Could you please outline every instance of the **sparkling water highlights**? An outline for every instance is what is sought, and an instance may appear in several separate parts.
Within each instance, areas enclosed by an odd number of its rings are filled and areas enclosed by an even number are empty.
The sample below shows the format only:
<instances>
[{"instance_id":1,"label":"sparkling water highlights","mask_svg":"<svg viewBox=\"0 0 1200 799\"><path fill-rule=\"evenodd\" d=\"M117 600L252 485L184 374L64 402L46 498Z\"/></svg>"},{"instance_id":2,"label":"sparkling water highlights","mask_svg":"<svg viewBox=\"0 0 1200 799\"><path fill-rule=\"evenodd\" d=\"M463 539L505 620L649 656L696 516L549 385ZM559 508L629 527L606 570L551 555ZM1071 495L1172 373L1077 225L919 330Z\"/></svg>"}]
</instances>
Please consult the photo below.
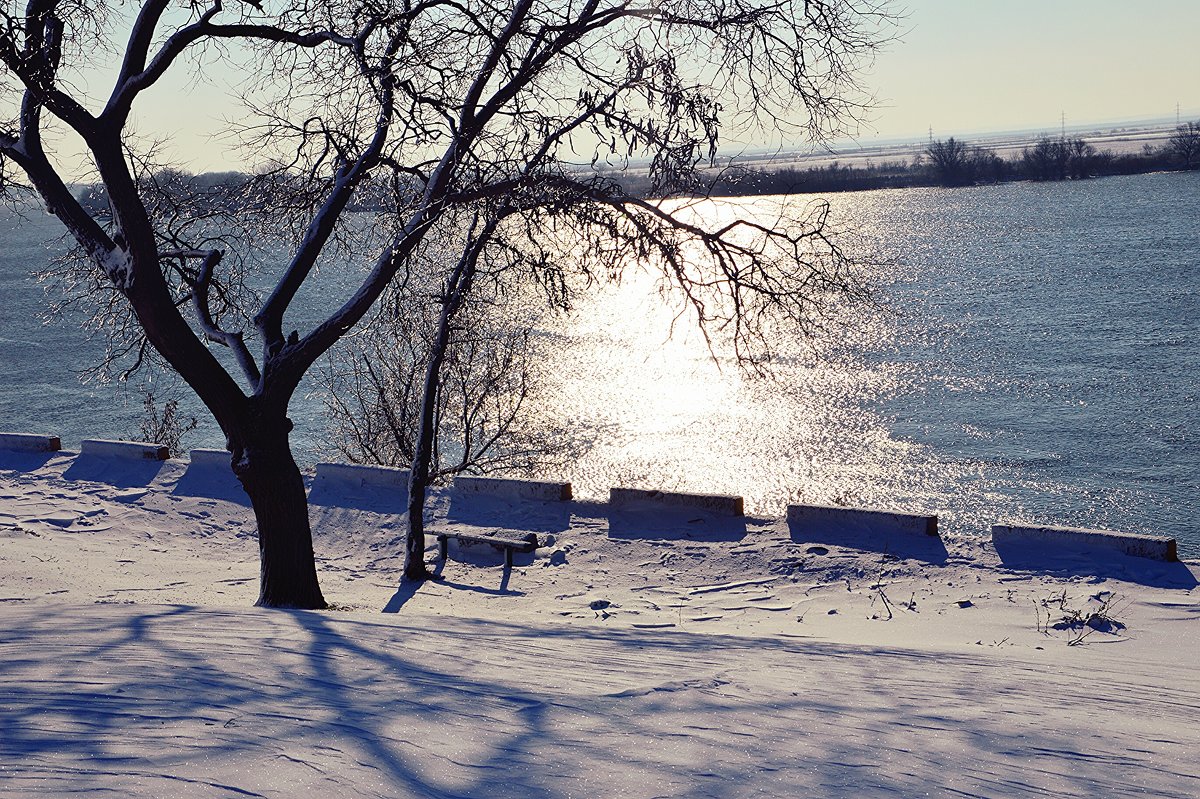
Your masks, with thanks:
<instances>
[{"instance_id":1,"label":"sparkling water highlights","mask_svg":"<svg viewBox=\"0 0 1200 799\"><path fill-rule=\"evenodd\" d=\"M798 346L775 365L772 380L747 377L726 361L714 364L702 339L685 327L667 340L672 316L644 285L626 285L583 311L565 331L572 341L551 373L562 376L559 413L609 431L571 476L584 494L601 495L609 484L631 483L665 488L741 493L752 511L779 514L788 501L803 500L937 512L950 533L982 534L999 518L1100 527L1178 536L1184 554L1199 555L1200 402L1200 176L1171 174L1052 185L1021 184L953 190L895 191L834 196L834 218L853 228L845 244L883 264L870 274L886 310L848 309L818 345L825 358L815 361Z\"/></svg>"}]
</instances>

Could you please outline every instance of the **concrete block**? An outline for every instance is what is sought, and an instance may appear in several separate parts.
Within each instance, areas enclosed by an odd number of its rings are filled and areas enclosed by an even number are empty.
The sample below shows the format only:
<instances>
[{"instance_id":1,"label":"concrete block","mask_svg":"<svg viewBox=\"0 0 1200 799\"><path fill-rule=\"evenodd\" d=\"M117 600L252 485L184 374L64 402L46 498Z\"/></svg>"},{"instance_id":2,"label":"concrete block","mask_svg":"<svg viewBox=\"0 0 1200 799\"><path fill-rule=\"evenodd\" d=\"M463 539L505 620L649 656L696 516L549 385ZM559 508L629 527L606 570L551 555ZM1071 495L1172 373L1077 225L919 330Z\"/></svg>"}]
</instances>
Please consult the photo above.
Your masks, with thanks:
<instances>
[{"instance_id":1,"label":"concrete block","mask_svg":"<svg viewBox=\"0 0 1200 799\"><path fill-rule=\"evenodd\" d=\"M571 483L502 478L493 478L461 475L454 478L454 491L465 494L473 494L525 500L564 501L572 499L572 488Z\"/></svg>"},{"instance_id":2,"label":"concrete block","mask_svg":"<svg viewBox=\"0 0 1200 799\"><path fill-rule=\"evenodd\" d=\"M81 442L80 454L96 457L123 458L153 460L166 460L169 456L168 447L156 443L113 440L86 439Z\"/></svg>"},{"instance_id":3,"label":"concrete block","mask_svg":"<svg viewBox=\"0 0 1200 799\"><path fill-rule=\"evenodd\" d=\"M21 433L14 433L0 432L0 449L30 452L52 452L61 450L61 443L58 436Z\"/></svg>"},{"instance_id":4,"label":"concrete block","mask_svg":"<svg viewBox=\"0 0 1200 799\"><path fill-rule=\"evenodd\" d=\"M1029 544L1067 548L1077 551L1121 552L1128 555L1166 561L1178 561L1176 540L1170 537L1068 527L1027 525L1003 522L992 525L992 543L999 547L1014 544Z\"/></svg>"},{"instance_id":5,"label":"concrete block","mask_svg":"<svg viewBox=\"0 0 1200 799\"><path fill-rule=\"evenodd\" d=\"M197 467L223 469L232 472L230 451L220 449L192 449L190 453L191 467Z\"/></svg>"},{"instance_id":6,"label":"concrete block","mask_svg":"<svg viewBox=\"0 0 1200 799\"><path fill-rule=\"evenodd\" d=\"M701 510L724 515L737 516L744 516L744 502L742 497L729 495L671 492L623 487L610 488L609 501L610 507L617 508L644 505L652 505L665 508Z\"/></svg>"},{"instance_id":7,"label":"concrete block","mask_svg":"<svg viewBox=\"0 0 1200 799\"><path fill-rule=\"evenodd\" d=\"M316 468L316 477L319 482L325 480L355 487L379 487L400 490L408 490L409 470L397 467L377 466L337 463L317 463Z\"/></svg>"},{"instance_id":8,"label":"concrete block","mask_svg":"<svg viewBox=\"0 0 1200 799\"><path fill-rule=\"evenodd\" d=\"M788 505L786 514L789 526L816 531L844 534L850 533L877 537L898 535L938 536L937 516L880 510L818 505Z\"/></svg>"}]
</instances>

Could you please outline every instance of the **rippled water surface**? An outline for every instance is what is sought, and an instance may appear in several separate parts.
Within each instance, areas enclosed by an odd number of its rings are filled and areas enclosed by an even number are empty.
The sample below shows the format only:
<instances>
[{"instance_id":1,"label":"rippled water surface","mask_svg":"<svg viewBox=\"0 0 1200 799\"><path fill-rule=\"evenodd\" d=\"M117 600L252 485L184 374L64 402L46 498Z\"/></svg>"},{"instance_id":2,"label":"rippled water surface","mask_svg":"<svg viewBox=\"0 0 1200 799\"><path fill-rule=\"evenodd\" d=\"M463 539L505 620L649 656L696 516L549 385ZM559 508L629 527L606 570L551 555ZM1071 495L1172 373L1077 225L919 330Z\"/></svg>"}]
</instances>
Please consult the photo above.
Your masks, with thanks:
<instances>
[{"instance_id":1,"label":"rippled water surface","mask_svg":"<svg viewBox=\"0 0 1200 799\"><path fill-rule=\"evenodd\" d=\"M549 421L596 431L596 446L567 474L582 495L602 496L612 484L740 493L756 512L777 513L797 499L939 512L949 532L982 535L993 520L1009 518L1175 535L1187 555L1200 555L1200 399L1200 173L1152 175L1058 184L876 192L833 196L834 219L854 231L844 240L852 251L884 264L869 271L884 310L849 309L818 344L822 360L781 336L782 359L768 379L747 377L721 356L714 362L703 339L673 317L646 280L636 276L578 305L576 314L541 331L557 342L550 365L552 405L540 410ZM100 348L80 341L78 325L43 327L30 321L40 313L41 292L26 274L46 261L54 220L2 221L5 246L0 255L0 359L5 363L1 427L60 431L68 446L83 437L127 435L135 429L141 401L108 387L81 388L72 377ZM318 403L301 399L296 410L303 458L311 463L325 453ZM777 200L742 202L741 213L765 215ZM191 439L193 445L217 444L211 422Z\"/></svg>"}]
</instances>

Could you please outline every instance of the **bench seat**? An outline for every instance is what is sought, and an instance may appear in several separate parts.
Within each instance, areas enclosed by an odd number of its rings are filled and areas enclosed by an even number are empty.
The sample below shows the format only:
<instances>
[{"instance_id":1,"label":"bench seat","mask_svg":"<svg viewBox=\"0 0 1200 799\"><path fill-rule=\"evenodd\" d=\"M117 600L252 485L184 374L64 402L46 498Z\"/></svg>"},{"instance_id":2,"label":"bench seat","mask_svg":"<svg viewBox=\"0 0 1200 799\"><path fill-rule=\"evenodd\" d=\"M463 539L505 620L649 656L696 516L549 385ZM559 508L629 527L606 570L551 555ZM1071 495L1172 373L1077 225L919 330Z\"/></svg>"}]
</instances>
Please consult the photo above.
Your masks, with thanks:
<instances>
[{"instance_id":1,"label":"bench seat","mask_svg":"<svg viewBox=\"0 0 1200 799\"><path fill-rule=\"evenodd\" d=\"M535 533L506 530L497 530L481 532L471 532L443 529L426 530L426 535L432 535L437 538L440 558L444 561L448 555L448 540L452 538L468 543L485 543L504 550L505 558L505 566L510 569L513 565L513 552L529 553L535 550L539 544Z\"/></svg>"}]
</instances>

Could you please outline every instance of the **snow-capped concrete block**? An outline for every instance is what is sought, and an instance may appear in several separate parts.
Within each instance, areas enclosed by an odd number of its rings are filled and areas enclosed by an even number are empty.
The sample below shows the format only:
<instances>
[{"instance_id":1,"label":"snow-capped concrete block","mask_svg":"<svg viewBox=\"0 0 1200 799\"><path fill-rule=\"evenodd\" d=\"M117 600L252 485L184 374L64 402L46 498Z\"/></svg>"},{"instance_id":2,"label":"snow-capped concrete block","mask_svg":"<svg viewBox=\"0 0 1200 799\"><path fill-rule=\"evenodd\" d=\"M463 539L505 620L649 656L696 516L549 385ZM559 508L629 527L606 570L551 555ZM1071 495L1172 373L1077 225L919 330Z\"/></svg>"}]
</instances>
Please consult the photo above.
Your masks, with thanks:
<instances>
[{"instance_id":1,"label":"snow-capped concrete block","mask_svg":"<svg viewBox=\"0 0 1200 799\"><path fill-rule=\"evenodd\" d=\"M1003 522L992 525L992 543L999 547L1012 544L1029 544L1070 548L1076 551L1097 551L1120 552L1128 555L1166 561L1178 561L1176 539L1169 537L1069 527L1025 525Z\"/></svg>"},{"instance_id":2,"label":"snow-capped concrete block","mask_svg":"<svg viewBox=\"0 0 1200 799\"><path fill-rule=\"evenodd\" d=\"M61 439L57 436L23 433L0 432L0 449L30 452L55 452L61 449Z\"/></svg>"},{"instance_id":3,"label":"snow-capped concrete block","mask_svg":"<svg viewBox=\"0 0 1200 799\"><path fill-rule=\"evenodd\" d=\"M216 449L194 449L190 451L191 467L222 469L232 472L231 461L231 454L228 450Z\"/></svg>"},{"instance_id":4,"label":"snow-capped concrete block","mask_svg":"<svg viewBox=\"0 0 1200 799\"><path fill-rule=\"evenodd\" d=\"M788 505L786 514L788 526L814 531L840 533L859 533L874 537L899 535L938 536L937 516L875 509L864 509L836 506L814 505Z\"/></svg>"},{"instance_id":5,"label":"snow-capped concrete block","mask_svg":"<svg viewBox=\"0 0 1200 799\"><path fill-rule=\"evenodd\" d=\"M124 458L165 461L169 456L168 446L155 443L114 440L86 439L81 442L80 454L95 457Z\"/></svg>"},{"instance_id":6,"label":"snow-capped concrete block","mask_svg":"<svg viewBox=\"0 0 1200 799\"><path fill-rule=\"evenodd\" d=\"M397 467L378 466L338 463L317 463L316 468L316 477L318 481L329 481L354 487L379 487L406 490L409 482L409 470Z\"/></svg>"},{"instance_id":7,"label":"snow-capped concrete block","mask_svg":"<svg viewBox=\"0 0 1200 799\"><path fill-rule=\"evenodd\" d=\"M627 508L632 506L651 505L667 508L701 510L724 515L744 516L744 499L740 496L713 494L672 492L624 487L611 487L609 495L609 505L614 508Z\"/></svg>"},{"instance_id":8,"label":"snow-capped concrete block","mask_svg":"<svg viewBox=\"0 0 1200 799\"><path fill-rule=\"evenodd\" d=\"M552 501L565 501L572 499L572 487L570 482L558 482L503 478L495 478L471 476L457 476L453 483L455 491L465 494L493 496L514 499Z\"/></svg>"}]
</instances>

